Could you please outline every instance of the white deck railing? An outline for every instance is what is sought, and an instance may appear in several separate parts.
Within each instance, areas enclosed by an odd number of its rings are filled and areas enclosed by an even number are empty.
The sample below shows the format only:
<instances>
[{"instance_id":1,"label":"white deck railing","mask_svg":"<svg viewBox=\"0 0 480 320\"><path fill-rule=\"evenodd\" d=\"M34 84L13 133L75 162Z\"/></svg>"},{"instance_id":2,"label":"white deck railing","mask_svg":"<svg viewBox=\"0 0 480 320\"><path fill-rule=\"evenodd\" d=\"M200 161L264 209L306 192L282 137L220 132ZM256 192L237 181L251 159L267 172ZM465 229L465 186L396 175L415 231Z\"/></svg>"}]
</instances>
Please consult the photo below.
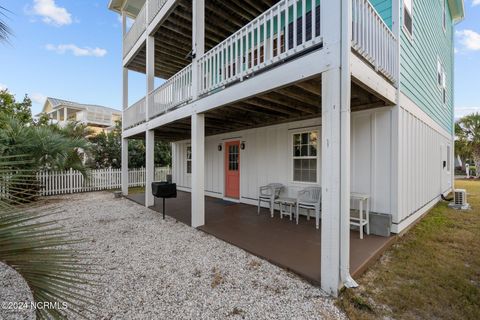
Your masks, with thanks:
<instances>
[{"instance_id":1,"label":"white deck railing","mask_svg":"<svg viewBox=\"0 0 480 320\"><path fill-rule=\"evenodd\" d=\"M91 170L86 179L80 172L75 170L55 171L46 171L37 173L37 179L40 185L40 194L43 196L104 190L121 188L121 169L116 169L108 168L102 169ZM145 168L128 169L128 187L140 187L145 186ZM171 168L167 167L156 167L154 175L155 181L166 181L168 174L171 174Z\"/></svg>"},{"instance_id":2,"label":"white deck railing","mask_svg":"<svg viewBox=\"0 0 480 320\"><path fill-rule=\"evenodd\" d=\"M151 23L158 13L163 7L167 1L168 0L148 0L148 23Z\"/></svg>"},{"instance_id":3,"label":"white deck railing","mask_svg":"<svg viewBox=\"0 0 480 320\"><path fill-rule=\"evenodd\" d=\"M377 71L382 73L386 77L393 82L396 82L397 68L397 40L395 36L372 5L369 0L353 0L352 3L353 8L352 13L353 24L352 25L352 46L356 51L373 65Z\"/></svg>"},{"instance_id":4,"label":"white deck railing","mask_svg":"<svg viewBox=\"0 0 480 320\"><path fill-rule=\"evenodd\" d=\"M154 117L189 101L192 99L192 65L190 64L172 77L155 90L150 93L149 98L150 104L149 114L150 118Z\"/></svg>"},{"instance_id":5,"label":"white deck railing","mask_svg":"<svg viewBox=\"0 0 480 320\"><path fill-rule=\"evenodd\" d=\"M137 16L133 24L130 29L125 36L123 42L123 57L126 57L141 36L146 30L147 23L146 22L146 5L144 5Z\"/></svg>"},{"instance_id":6,"label":"white deck railing","mask_svg":"<svg viewBox=\"0 0 480 320\"><path fill-rule=\"evenodd\" d=\"M301 51L321 42L320 21L320 13L319 6L315 5L315 10L311 8L313 2L320 4L318 0L282 0L208 52L199 59L200 74L203 75L200 85L200 94L205 94L232 82L239 80Z\"/></svg>"},{"instance_id":7,"label":"white deck railing","mask_svg":"<svg viewBox=\"0 0 480 320\"><path fill-rule=\"evenodd\" d=\"M146 121L146 101L145 97L135 103L125 110L123 116L124 128L129 128L139 124Z\"/></svg>"},{"instance_id":8,"label":"white deck railing","mask_svg":"<svg viewBox=\"0 0 480 320\"><path fill-rule=\"evenodd\" d=\"M220 90L231 83L251 77L261 70L322 43L320 0L282 0L225 40L198 58L199 78L199 96ZM397 80L397 39L368 0L352 0L353 12L352 48L365 59L379 72L395 84ZM155 117L192 100L192 66L190 64L148 95L150 104L149 118ZM127 128L145 121L145 101L140 101L125 111L125 123ZM159 11L164 4L164 0L150 1L150 5L155 5Z\"/></svg>"}]
</instances>

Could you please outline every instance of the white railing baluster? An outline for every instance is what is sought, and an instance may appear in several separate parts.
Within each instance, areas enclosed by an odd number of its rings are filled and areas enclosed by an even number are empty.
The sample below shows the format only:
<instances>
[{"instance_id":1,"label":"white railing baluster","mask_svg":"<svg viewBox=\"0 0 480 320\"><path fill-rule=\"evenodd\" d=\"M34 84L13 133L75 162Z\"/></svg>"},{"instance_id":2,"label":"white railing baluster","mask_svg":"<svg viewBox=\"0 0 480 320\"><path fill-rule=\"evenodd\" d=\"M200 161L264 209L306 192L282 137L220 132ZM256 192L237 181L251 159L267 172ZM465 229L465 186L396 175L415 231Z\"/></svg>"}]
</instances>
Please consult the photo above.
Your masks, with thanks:
<instances>
[{"instance_id":1,"label":"white railing baluster","mask_svg":"<svg viewBox=\"0 0 480 320\"><path fill-rule=\"evenodd\" d=\"M145 4L140 11L135 20L135 21L125 36L123 40L123 57L125 58L132 49L141 36L146 30L146 20L147 22L146 13L146 9L147 5Z\"/></svg>"},{"instance_id":2,"label":"white railing baluster","mask_svg":"<svg viewBox=\"0 0 480 320\"><path fill-rule=\"evenodd\" d=\"M397 46L397 39L375 9L368 0L353 0L352 5L353 14L352 47L362 56L371 63L373 67L394 83L399 80L396 79L397 69L397 58L396 54Z\"/></svg>"},{"instance_id":3,"label":"white railing baluster","mask_svg":"<svg viewBox=\"0 0 480 320\"><path fill-rule=\"evenodd\" d=\"M235 33L198 58L200 78L199 83L200 94L204 95L238 80L243 81L246 75L250 75L264 67L320 42L322 38L322 30L317 34L317 24L321 25L322 12L317 16L317 0L282 0L250 22ZM396 44L397 40L383 20L368 0L352 0L352 15L353 19L352 34L352 47L387 78L394 82L397 69ZM148 95L152 102L152 108L149 113L152 118L190 101L192 97L192 66L189 65L176 74ZM145 121L145 100L144 98L125 110L124 122L127 128L137 125ZM154 9L149 11L148 21L152 20L164 4L160 0L149 2ZM136 21L141 22L142 11ZM312 27L310 31L306 31L308 27ZM308 13L313 15L308 19Z\"/></svg>"}]
</instances>

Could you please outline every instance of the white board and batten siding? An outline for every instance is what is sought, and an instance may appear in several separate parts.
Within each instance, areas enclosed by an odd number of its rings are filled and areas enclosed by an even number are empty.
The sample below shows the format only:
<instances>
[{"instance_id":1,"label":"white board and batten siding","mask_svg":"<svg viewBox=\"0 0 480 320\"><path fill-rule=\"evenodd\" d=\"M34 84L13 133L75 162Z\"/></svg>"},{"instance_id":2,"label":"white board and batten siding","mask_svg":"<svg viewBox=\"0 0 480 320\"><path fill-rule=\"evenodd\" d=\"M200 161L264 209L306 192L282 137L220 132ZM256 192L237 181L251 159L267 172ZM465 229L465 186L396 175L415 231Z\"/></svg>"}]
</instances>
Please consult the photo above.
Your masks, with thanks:
<instances>
[{"instance_id":1,"label":"white board and batten siding","mask_svg":"<svg viewBox=\"0 0 480 320\"><path fill-rule=\"evenodd\" d=\"M452 162L453 146L453 139L452 134L448 132L419 108L408 98L402 94L400 102L398 122L399 126L398 149L399 154L398 159L398 210L393 209L393 232L400 232L425 213L440 200L440 195L447 193L452 189L454 167ZM442 165L445 160L445 167Z\"/></svg>"},{"instance_id":2,"label":"white board and batten siding","mask_svg":"<svg viewBox=\"0 0 480 320\"><path fill-rule=\"evenodd\" d=\"M287 196L296 197L298 191L312 183L293 182L293 163L292 154L294 133L316 130L319 132L319 143L321 143L321 119L319 118L218 135L206 138L205 153L205 189L207 195L224 198L224 141L237 140L245 143L245 149L240 151L240 201L249 204L257 204L259 186L274 182L284 183L287 187ZM391 190L390 186L391 154L390 145L392 114L391 108L384 108L371 111L352 113L352 191L366 193L372 195L372 211L384 213L390 213ZM191 141L181 141L173 144L173 179L180 190L189 191L191 186L191 175L186 173L186 151ZM320 144L317 149L319 153L317 164L317 181L319 186L321 179L321 149ZM222 145L222 151L218 151L218 145Z\"/></svg>"}]
</instances>

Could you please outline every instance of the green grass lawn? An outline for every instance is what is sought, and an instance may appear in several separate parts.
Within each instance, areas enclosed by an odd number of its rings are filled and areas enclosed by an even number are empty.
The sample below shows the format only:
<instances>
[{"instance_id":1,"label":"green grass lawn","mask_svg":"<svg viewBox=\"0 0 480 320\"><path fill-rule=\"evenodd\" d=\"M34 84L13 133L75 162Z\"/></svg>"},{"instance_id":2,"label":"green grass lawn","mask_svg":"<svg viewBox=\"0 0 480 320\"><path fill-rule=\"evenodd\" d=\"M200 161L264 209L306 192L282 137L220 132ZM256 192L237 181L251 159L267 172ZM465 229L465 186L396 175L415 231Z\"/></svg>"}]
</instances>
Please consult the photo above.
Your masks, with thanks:
<instances>
[{"instance_id":1,"label":"green grass lawn","mask_svg":"<svg viewBox=\"0 0 480 320\"><path fill-rule=\"evenodd\" d=\"M145 188L143 187L130 187L128 190L129 194L145 193L143 192L145 192ZM121 189L112 189L111 192L117 191L121 191Z\"/></svg>"},{"instance_id":2,"label":"green grass lawn","mask_svg":"<svg viewBox=\"0 0 480 320\"><path fill-rule=\"evenodd\" d=\"M398 241L369 271L358 280L360 287L343 291L338 302L351 319L476 319L480 319L480 181L471 181L458 180L455 188L466 188L468 193L467 199L473 209L469 211L459 211L448 208L445 202L438 204L415 226Z\"/></svg>"}]
</instances>

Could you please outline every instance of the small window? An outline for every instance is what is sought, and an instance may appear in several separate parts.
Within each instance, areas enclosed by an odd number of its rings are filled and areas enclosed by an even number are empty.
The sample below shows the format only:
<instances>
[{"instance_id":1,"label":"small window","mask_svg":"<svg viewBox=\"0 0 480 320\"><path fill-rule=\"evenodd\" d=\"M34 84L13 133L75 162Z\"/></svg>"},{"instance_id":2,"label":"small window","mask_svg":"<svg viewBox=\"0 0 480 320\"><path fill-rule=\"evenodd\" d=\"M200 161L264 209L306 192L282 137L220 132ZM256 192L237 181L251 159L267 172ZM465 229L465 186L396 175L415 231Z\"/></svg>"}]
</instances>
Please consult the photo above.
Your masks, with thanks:
<instances>
[{"instance_id":1,"label":"small window","mask_svg":"<svg viewBox=\"0 0 480 320\"><path fill-rule=\"evenodd\" d=\"M187 146L186 151L186 172L189 174L191 174L192 170L192 151L191 146Z\"/></svg>"},{"instance_id":2,"label":"small window","mask_svg":"<svg viewBox=\"0 0 480 320\"><path fill-rule=\"evenodd\" d=\"M443 71L442 65L439 58L437 60L437 82L439 86L442 86L443 81L442 77Z\"/></svg>"},{"instance_id":3,"label":"small window","mask_svg":"<svg viewBox=\"0 0 480 320\"><path fill-rule=\"evenodd\" d=\"M314 183L317 182L317 173L318 151L317 152L318 144L318 131L312 131L310 132L306 132L293 134L293 180L297 182L310 182Z\"/></svg>"},{"instance_id":4,"label":"small window","mask_svg":"<svg viewBox=\"0 0 480 320\"><path fill-rule=\"evenodd\" d=\"M413 37L413 0L404 0L403 20L403 23L405 28L411 37L412 35Z\"/></svg>"},{"instance_id":5,"label":"small window","mask_svg":"<svg viewBox=\"0 0 480 320\"><path fill-rule=\"evenodd\" d=\"M229 145L229 148L228 153L229 151L228 157L229 155L228 164L228 170L231 171L238 171L239 169L239 145L235 144L231 145Z\"/></svg>"}]
</instances>

